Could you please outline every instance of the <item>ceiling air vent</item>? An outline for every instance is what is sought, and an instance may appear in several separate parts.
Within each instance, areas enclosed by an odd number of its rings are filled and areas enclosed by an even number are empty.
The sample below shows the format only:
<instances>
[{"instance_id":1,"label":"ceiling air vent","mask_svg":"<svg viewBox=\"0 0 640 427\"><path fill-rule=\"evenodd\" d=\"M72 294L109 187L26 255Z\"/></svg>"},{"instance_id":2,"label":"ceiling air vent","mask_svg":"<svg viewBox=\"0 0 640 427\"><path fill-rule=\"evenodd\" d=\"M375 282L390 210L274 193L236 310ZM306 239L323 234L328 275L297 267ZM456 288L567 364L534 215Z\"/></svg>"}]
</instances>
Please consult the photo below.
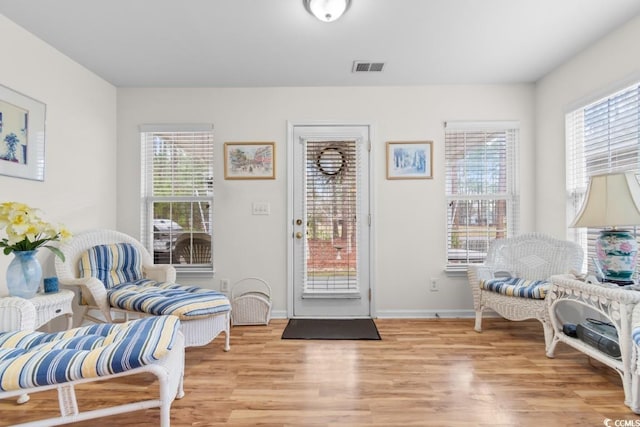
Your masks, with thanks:
<instances>
[{"instance_id":1,"label":"ceiling air vent","mask_svg":"<svg viewBox=\"0 0 640 427\"><path fill-rule=\"evenodd\" d=\"M361 72L382 72L385 64L382 62L357 61L356 61L354 61L352 72L356 73Z\"/></svg>"}]
</instances>

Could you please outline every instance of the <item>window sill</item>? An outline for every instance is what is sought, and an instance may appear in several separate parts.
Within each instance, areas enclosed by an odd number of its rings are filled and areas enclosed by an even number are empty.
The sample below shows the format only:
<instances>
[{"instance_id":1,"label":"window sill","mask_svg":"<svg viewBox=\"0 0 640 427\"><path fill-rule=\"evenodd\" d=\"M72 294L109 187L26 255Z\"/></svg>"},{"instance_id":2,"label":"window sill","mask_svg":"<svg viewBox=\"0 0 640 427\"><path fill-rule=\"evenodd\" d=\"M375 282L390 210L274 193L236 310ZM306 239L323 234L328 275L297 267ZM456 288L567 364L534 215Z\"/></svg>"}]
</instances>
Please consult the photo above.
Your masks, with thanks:
<instances>
[{"instance_id":1,"label":"window sill","mask_svg":"<svg viewBox=\"0 0 640 427\"><path fill-rule=\"evenodd\" d=\"M445 267L444 271L447 276L466 276L469 264L449 264Z\"/></svg>"},{"instance_id":2,"label":"window sill","mask_svg":"<svg viewBox=\"0 0 640 427\"><path fill-rule=\"evenodd\" d=\"M199 269L182 269L176 267L176 275L182 278L213 278L216 272L212 269L207 269L203 268Z\"/></svg>"},{"instance_id":3,"label":"window sill","mask_svg":"<svg viewBox=\"0 0 640 427\"><path fill-rule=\"evenodd\" d=\"M360 291L355 290L346 290L344 291L324 291L304 292L302 296L303 299L320 299L324 298L337 299L361 299Z\"/></svg>"}]
</instances>

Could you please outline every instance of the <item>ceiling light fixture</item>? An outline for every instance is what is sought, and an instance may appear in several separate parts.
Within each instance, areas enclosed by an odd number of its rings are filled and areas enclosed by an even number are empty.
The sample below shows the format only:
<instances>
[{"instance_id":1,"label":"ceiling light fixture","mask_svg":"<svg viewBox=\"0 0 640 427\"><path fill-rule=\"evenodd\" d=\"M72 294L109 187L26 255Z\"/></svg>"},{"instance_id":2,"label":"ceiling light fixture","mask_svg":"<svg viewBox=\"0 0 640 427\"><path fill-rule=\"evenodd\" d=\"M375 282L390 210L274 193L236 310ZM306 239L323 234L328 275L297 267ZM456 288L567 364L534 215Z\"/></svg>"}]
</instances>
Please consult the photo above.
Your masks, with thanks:
<instances>
[{"instance_id":1,"label":"ceiling light fixture","mask_svg":"<svg viewBox=\"0 0 640 427\"><path fill-rule=\"evenodd\" d=\"M352 0L303 0L303 3L308 12L310 13L318 19L324 22L332 22L340 18L350 6Z\"/></svg>"}]
</instances>

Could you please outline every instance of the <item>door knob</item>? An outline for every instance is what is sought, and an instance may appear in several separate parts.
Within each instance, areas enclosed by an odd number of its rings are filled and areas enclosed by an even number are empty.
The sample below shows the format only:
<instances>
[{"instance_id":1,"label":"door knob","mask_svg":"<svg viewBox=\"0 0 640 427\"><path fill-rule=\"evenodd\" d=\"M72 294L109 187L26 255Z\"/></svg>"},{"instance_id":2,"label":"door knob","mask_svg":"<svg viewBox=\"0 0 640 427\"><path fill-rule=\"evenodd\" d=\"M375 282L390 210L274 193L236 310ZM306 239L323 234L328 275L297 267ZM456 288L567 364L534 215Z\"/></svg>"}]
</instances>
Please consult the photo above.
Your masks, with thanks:
<instances>
[{"instance_id":1,"label":"door knob","mask_svg":"<svg viewBox=\"0 0 640 427\"><path fill-rule=\"evenodd\" d=\"M303 236L302 232L297 232L296 231L295 236L297 239L301 239Z\"/></svg>"}]
</instances>

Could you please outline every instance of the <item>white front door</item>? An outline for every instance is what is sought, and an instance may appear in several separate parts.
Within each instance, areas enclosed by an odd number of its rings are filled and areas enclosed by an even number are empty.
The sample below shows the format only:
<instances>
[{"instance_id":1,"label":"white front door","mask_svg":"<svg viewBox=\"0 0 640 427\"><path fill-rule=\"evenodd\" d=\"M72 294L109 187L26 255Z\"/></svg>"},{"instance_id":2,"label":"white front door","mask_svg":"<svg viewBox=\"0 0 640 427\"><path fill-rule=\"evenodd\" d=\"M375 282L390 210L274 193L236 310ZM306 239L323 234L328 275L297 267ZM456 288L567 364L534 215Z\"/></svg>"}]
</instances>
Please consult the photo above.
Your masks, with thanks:
<instances>
[{"instance_id":1,"label":"white front door","mask_svg":"<svg viewBox=\"0 0 640 427\"><path fill-rule=\"evenodd\" d=\"M370 198L370 129L368 125L289 125L289 163L290 191L289 204L290 220L289 259L290 263L289 282L289 317L367 317L371 316L370 301L370 237L371 231Z\"/></svg>"}]
</instances>

